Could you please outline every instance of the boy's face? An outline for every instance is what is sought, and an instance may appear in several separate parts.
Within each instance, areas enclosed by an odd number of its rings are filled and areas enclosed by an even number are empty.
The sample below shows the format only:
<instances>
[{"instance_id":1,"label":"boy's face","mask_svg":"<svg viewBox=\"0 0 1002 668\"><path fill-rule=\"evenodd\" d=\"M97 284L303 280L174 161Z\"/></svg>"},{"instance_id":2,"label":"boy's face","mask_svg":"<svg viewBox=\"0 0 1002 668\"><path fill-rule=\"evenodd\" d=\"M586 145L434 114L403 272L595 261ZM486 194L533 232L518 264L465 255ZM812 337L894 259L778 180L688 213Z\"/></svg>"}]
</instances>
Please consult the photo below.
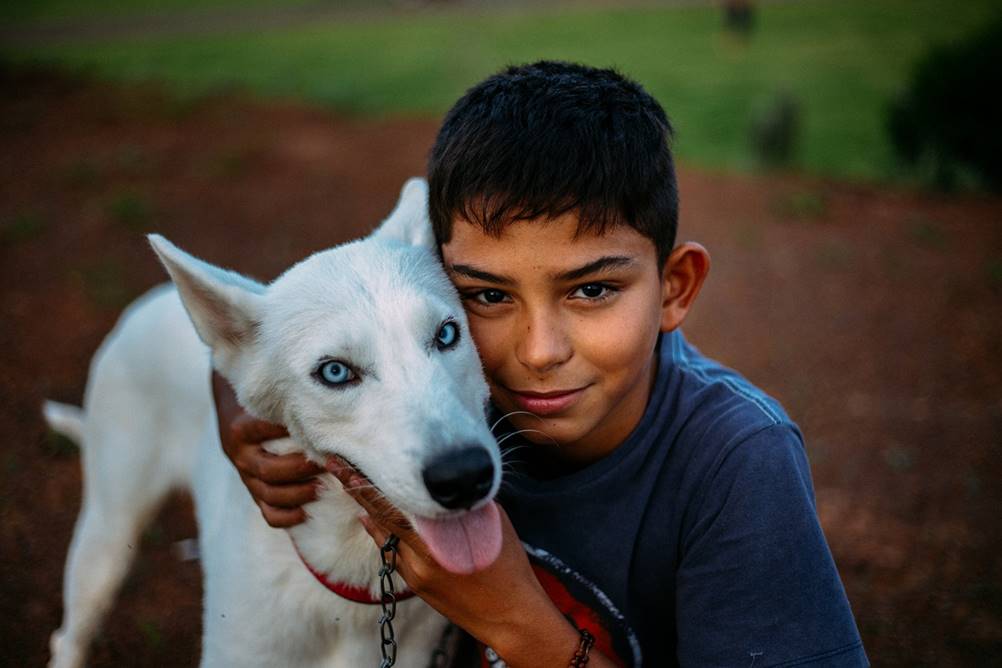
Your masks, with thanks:
<instances>
[{"instance_id":1,"label":"boy's face","mask_svg":"<svg viewBox=\"0 0 1002 668\"><path fill-rule=\"evenodd\" d=\"M663 319L668 283L662 279L653 242L628 226L615 226L602 235L577 231L577 216L571 213L553 220L516 222L506 227L499 238L492 237L473 224L458 220L453 227L452 239L441 247L446 270L459 291L469 317L471 333L481 357L494 402L517 430L529 430L523 435L561 461L582 465L600 458L617 447L637 425L644 412L656 370L654 350Z\"/></svg>"}]
</instances>

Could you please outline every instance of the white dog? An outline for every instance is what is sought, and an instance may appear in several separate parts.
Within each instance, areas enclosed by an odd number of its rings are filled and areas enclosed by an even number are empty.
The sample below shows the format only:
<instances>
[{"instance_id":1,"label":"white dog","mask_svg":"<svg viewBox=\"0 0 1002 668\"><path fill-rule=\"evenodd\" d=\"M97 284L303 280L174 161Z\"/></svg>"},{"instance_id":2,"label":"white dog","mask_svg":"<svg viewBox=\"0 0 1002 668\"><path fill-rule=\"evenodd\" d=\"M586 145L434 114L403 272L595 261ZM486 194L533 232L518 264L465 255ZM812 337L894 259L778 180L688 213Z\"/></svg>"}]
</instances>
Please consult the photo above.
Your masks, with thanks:
<instances>
[{"instance_id":1,"label":"white dog","mask_svg":"<svg viewBox=\"0 0 1002 668\"><path fill-rule=\"evenodd\" d=\"M177 287L157 287L130 307L94 357L82 410L49 402L44 410L50 425L82 442L85 496L70 549L64 585L64 620L52 639L52 667L79 666L128 566L138 532L171 488L190 487L195 497L205 589L201 666L339 666L356 668L380 664L379 605L351 601L327 590L322 581L379 598L379 551L357 520L360 509L328 473L319 499L306 507L310 520L285 532L268 527L220 446L208 381L211 364L232 383L240 403L256 416L286 425L292 438L268 444L273 453L301 450L319 464L336 453L356 465L414 525L440 563L454 572L467 572L489 565L500 551L500 521L492 499L500 483L500 453L484 421L488 392L460 302L437 259L426 210L427 185L416 178L405 184L395 211L370 237L313 255L266 286L195 259L156 235L149 239ZM416 597L397 604L398 666L426 666L446 621Z\"/></svg>"}]
</instances>

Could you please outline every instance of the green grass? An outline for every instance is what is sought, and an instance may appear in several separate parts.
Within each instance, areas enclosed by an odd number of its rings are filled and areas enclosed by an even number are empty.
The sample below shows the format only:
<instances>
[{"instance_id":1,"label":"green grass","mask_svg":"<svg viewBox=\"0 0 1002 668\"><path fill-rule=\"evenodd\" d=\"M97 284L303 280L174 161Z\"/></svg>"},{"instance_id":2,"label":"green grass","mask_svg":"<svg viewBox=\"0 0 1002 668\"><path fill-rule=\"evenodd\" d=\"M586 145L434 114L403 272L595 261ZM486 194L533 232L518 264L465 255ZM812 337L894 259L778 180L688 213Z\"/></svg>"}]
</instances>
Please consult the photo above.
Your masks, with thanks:
<instances>
[{"instance_id":1,"label":"green grass","mask_svg":"<svg viewBox=\"0 0 1002 668\"><path fill-rule=\"evenodd\" d=\"M79 281L92 303L101 308L116 311L121 309L132 299L132 294L127 286L125 269L121 262L111 258L107 258L96 264L92 264L82 268L73 270L71 274L74 280Z\"/></svg>"},{"instance_id":2,"label":"green grass","mask_svg":"<svg viewBox=\"0 0 1002 668\"><path fill-rule=\"evenodd\" d=\"M147 619L136 621L136 626L141 633L148 647L155 649L160 649L163 645L163 633L156 621Z\"/></svg>"},{"instance_id":3,"label":"green grass","mask_svg":"<svg viewBox=\"0 0 1002 668\"><path fill-rule=\"evenodd\" d=\"M72 455L76 455L79 451L79 446L73 441L64 435L54 431L48 431L44 440L44 449L47 455L58 458L67 457Z\"/></svg>"},{"instance_id":4,"label":"green grass","mask_svg":"<svg viewBox=\"0 0 1002 668\"><path fill-rule=\"evenodd\" d=\"M48 222L36 213L30 212L21 212L9 218L0 218L0 246L17 244L37 238L44 232Z\"/></svg>"},{"instance_id":5,"label":"green grass","mask_svg":"<svg viewBox=\"0 0 1002 668\"><path fill-rule=\"evenodd\" d=\"M141 193L128 191L119 193L106 204L106 212L114 222L132 232L139 232L146 231L152 228L153 220L153 208L148 198Z\"/></svg>"},{"instance_id":6,"label":"green grass","mask_svg":"<svg viewBox=\"0 0 1002 668\"><path fill-rule=\"evenodd\" d=\"M168 13L180 10L202 10L208 8L221 8L294 4L299 5L307 4L310 0L12 0L0 4L0 20L16 22L63 20L90 17L119 16L154 13Z\"/></svg>"},{"instance_id":7,"label":"green grass","mask_svg":"<svg viewBox=\"0 0 1002 668\"><path fill-rule=\"evenodd\" d=\"M823 218L827 212L828 204L826 199L822 193L807 191L794 191L794 192L777 196L771 204L771 208L775 214L784 219L796 221L817 221Z\"/></svg>"},{"instance_id":8,"label":"green grass","mask_svg":"<svg viewBox=\"0 0 1002 668\"><path fill-rule=\"evenodd\" d=\"M100 75L125 80L163 79L182 95L197 95L237 85L262 95L300 98L359 115L413 114L440 115L469 86L506 64L544 58L559 58L618 68L640 81L662 102L677 127L676 152L683 161L713 168L754 169L747 133L754 109L783 89L793 94L802 110L800 147L794 167L815 173L862 179L895 178L896 170L883 127L883 109L904 84L913 62L932 44L955 40L978 27L996 12L994 0L814 0L761 6L753 39L746 43L723 34L718 7L658 8L584 8L560 10L426 13L347 19L260 34L151 39L27 49L8 54L15 59L41 59L93 70Z\"/></svg>"}]
</instances>

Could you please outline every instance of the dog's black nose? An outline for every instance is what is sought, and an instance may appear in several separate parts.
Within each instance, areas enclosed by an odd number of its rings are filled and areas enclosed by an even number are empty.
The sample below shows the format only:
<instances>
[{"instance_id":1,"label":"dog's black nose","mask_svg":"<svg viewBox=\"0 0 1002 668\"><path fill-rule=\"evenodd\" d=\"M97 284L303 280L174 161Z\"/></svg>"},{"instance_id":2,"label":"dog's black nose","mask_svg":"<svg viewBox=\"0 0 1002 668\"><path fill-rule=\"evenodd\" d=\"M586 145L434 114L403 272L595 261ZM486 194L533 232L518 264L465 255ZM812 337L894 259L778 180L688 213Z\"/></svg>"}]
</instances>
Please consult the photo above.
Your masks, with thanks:
<instances>
[{"instance_id":1,"label":"dog's black nose","mask_svg":"<svg viewBox=\"0 0 1002 668\"><path fill-rule=\"evenodd\" d=\"M494 465L488 452L483 447L468 447L458 450L452 450L433 458L423 469L423 480L432 498L444 507L450 509L467 509L486 496L492 487L494 475Z\"/></svg>"}]
</instances>

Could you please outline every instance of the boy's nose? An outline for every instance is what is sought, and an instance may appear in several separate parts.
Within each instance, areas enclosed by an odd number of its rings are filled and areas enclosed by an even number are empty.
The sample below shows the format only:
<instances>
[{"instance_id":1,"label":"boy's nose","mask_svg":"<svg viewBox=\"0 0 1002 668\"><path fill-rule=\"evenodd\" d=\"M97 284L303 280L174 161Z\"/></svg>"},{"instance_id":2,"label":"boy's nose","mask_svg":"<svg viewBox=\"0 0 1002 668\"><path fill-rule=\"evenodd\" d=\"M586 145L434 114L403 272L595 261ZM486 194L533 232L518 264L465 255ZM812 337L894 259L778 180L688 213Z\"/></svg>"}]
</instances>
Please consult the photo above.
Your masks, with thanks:
<instances>
[{"instance_id":1,"label":"boy's nose","mask_svg":"<svg viewBox=\"0 0 1002 668\"><path fill-rule=\"evenodd\" d=\"M536 373L544 373L567 361L572 356L572 348L566 335L555 318L541 314L530 318L523 324L521 339L516 346L516 355L521 363Z\"/></svg>"}]
</instances>

